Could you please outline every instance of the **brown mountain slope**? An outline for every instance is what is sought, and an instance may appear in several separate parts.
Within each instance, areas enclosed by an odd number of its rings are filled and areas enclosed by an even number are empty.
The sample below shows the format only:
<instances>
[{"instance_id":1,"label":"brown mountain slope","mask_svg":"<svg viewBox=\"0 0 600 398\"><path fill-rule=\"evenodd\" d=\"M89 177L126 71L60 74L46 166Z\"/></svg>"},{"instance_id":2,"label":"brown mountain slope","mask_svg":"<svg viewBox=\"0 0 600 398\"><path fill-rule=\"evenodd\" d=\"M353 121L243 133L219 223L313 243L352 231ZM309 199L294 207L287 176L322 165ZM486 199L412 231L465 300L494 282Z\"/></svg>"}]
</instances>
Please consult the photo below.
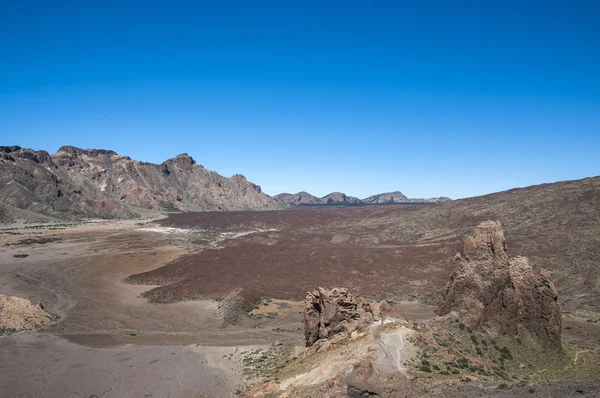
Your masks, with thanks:
<instances>
[{"instance_id":1,"label":"brown mountain slope","mask_svg":"<svg viewBox=\"0 0 600 398\"><path fill-rule=\"evenodd\" d=\"M247 181L241 174L226 178L199 165L187 154L182 154L159 165L133 160L126 156L120 156L113 151L91 149L87 150L66 146L60 148L56 154L17 147L0 147L0 221L9 221L17 219L34 219L86 217L129 217L166 211L243 210L263 210L281 208L280 203L262 192L260 187Z\"/></svg>"},{"instance_id":2,"label":"brown mountain slope","mask_svg":"<svg viewBox=\"0 0 600 398\"><path fill-rule=\"evenodd\" d=\"M231 242L224 249L203 251L185 256L164 267L130 278L136 283L165 284L148 292L146 296L158 301L168 301L213 294L220 295L240 287L246 289L251 297L302 298L305 292L319 285L352 287L358 294L375 296L388 295L406 298L413 296L432 304L440 299L443 288L452 272L452 265L447 261L461 249L463 238L480 222L490 219L500 220L507 235L510 256L527 256L536 271L541 267L547 268L559 292L560 304L564 311L577 311L593 320L600 311L600 176L587 179L535 186L434 205L330 208L301 208L290 211L267 212L201 213L169 216L162 224L187 228L210 228L219 231L239 231L273 229L278 231L246 235Z\"/></svg>"}]
</instances>

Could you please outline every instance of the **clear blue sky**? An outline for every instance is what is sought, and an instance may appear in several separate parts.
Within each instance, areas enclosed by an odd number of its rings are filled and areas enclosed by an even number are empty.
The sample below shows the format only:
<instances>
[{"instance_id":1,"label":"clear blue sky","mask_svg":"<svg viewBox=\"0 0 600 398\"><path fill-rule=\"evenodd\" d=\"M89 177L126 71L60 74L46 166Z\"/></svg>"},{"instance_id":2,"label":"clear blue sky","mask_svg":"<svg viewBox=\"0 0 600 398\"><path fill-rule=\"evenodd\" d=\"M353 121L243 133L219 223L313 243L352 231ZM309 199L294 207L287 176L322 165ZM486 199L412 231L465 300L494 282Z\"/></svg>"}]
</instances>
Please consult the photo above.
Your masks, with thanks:
<instances>
[{"instance_id":1,"label":"clear blue sky","mask_svg":"<svg viewBox=\"0 0 600 398\"><path fill-rule=\"evenodd\" d=\"M192 155L199 163L226 176L241 172L270 194L305 190L320 196L336 190L360 197L399 189L410 197L450 196L456 198L477 195L532 184L600 175L600 3L596 1L480 1L468 2L290 1L190 2L64 1L5 1L0 6L0 145L17 145L54 152L62 145L111 149L135 159L159 163L184 151Z\"/></svg>"}]
</instances>

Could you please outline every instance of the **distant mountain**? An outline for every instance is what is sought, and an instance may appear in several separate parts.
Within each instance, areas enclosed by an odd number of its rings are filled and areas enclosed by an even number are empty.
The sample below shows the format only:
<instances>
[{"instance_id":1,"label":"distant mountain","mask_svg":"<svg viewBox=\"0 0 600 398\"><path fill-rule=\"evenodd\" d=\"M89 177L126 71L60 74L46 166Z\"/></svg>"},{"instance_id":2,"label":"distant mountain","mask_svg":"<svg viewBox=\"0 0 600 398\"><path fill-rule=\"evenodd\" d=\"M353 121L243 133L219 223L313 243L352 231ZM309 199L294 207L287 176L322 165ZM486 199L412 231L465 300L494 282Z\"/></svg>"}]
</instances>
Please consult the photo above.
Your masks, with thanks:
<instances>
[{"instance_id":1,"label":"distant mountain","mask_svg":"<svg viewBox=\"0 0 600 398\"><path fill-rule=\"evenodd\" d=\"M310 205L343 204L351 205L370 204L397 204L420 203L439 203L452 200L446 197L422 199L408 198L400 191L385 193L374 195L362 200L358 198L350 196L340 192L334 192L321 198L312 195L304 191L295 194L283 193L275 196L276 199L287 205Z\"/></svg>"},{"instance_id":2,"label":"distant mountain","mask_svg":"<svg viewBox=\"0 0 600 398\"><path fill-rule=\"evenodd\" d=\"M400 191L394 191L396 192L383 193L371 196L362 200L365 202L374 204L395 203L406 203L411 200Z\"/></svg>"},{"instance_id":3,"label":"distant mountain","mask_svg":"<svg viewBox=\"0 0 600 398\"><path fill-rule=\"evenodd\" d=\"M314 196L304 191L294 194L284 193L274 196L274 198L285 204L292 204L296 205L307 204L323 204L322 199Z\"/></svg>"},{"instance_id":4,"label":"distant mountain","mask_svg":"<svg viewBox=\"0 0 600 398\"><path fill-rule=\"evenodd\" d=\"M363 202L373 204L398 203L398 204L405 203L439 203L444 202L452 200L448 197L422 198L409 198L399 191L384 193L371 196L367 198L363 199Z\"/></svg>"},{"instance_id":5,"label":"distant mountain","mask_svg":"<svg viewBox=\"0 0 600 398\"><path fill-rule=\"evenodd\" d=\"M276 199L287 205L314 205L337 204L360 204L363 202L356 197L348 196L340 192L333 192L321 198L312 195L304 191L295 194L283 193L275 196Z\"/></svg>"},{"instance_id":6,"label":"distant mountain","mask_svg":"<svg viewBox=\"0 0 600 398\"><path fill-rule=\"evenodd\" d=\"M283 208L280 202L261 192L261 187L248 181L240 174L226 178L197 164L193 158L184 153L159 164L136 161L110 150L82 149L70 146L61 147L53 156L43 150L37 151L16 146L0 146L0 221L29 220L40 220L56 218L95 217L121 218L137 216L168 211L248 210L265 210Z\"/></svg>"},{"instance_id":7,"label":"distant mountain","mask_svg":"<svg viewBox=\"0 0 600 398\"><path fill-rule=\"evenodd\" d=\"M340 192L334 192L327 195L321 199L324 203L329 204L359 204L363 202L358 198L350 196Z\"/></svg>"}]
</instances>

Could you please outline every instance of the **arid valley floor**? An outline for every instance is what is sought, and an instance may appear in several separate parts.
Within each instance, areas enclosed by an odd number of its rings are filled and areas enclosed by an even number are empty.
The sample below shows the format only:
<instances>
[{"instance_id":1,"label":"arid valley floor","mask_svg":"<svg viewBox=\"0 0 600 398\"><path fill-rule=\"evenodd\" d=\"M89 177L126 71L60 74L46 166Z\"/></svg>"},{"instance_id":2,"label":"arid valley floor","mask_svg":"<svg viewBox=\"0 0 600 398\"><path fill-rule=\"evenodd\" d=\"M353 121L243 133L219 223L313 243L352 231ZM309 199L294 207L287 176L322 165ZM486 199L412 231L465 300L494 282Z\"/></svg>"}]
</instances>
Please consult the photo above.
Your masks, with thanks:
<instances>
[{"instance_id":1,"label":"arid valley floor","mask_svg":"<svg viewBox=\"0 0 600 398\"><path fill-rule=\"evenodd\" d=\"M461 383L456 375L438 377L418 370L398 382L397 396L457 396L478 395L509 396L595 396L600 386L600 311L598 210L600 178L536 187L436 205L300 208L282 211L181 213L154 220L100 221L75 224L5 224L0 231L0 293L41 303L57 318L54 326L0 337L0 389L2 397L241 397L251 386L279 382L290 386L289 396L346 396L346 390L334 394L335 383L326 378L310 377L311 360L339 362L334 371L344 373L343 354L334 349L312 359L292 354L304 345L304 296L317 287L342 286L369 299L385 299L413 326L434 316L434 309L452 271L451 257L461 250L463 238L477 223L491 218L503 221L511 254L527 255L536 267L548 268L558 288L562 315L563 342L571 345L575 357L567 356L560 381L535 364L505 380L482 377L482 383Z\"/></svg>"}]
</instances>

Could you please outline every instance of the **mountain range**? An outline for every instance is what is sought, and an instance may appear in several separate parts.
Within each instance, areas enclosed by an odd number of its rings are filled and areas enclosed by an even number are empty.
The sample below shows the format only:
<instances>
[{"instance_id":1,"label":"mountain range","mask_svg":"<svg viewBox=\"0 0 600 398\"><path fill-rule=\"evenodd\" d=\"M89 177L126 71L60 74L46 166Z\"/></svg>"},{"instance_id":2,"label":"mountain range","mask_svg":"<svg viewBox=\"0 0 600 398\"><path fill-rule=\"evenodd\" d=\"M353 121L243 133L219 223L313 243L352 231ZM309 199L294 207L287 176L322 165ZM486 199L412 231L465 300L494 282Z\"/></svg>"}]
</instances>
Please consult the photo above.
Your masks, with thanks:
<instances>
[{"instance_id":1,"label":"mountain range","mask_svg":"<svg viewBox=\"0 0 600 398\"><path fill-rule=\"evenodd\" d=\"M304 191L295 194L283 193L275 196L276 199L287 205L323 205L340 204L349 205L372 204L394 204L427 203L440 203L452 200L448 197L426 198L428 199L418 198L409 198L399 191L377 194L364 199L360 199L356 197L350 196L340 192L333 192L321 198L317 197Z\"/></svg>"},{"instance_id":2,"label":"mountain range","mask_svg":"<svg viewBox=\"0 0 600 398\"><path fill-rule=\"evenodd\" d=\"M83 149L71 146L63 146L53 155L44 150L36 150L14 146L0 146L0 222L31 221L46 221L54 219L111 218L134 218L154 216L166 212L256 210L274 210L296 205L350 205L396 203L437 203L450 200L449 198L411 199L399 192L383 193L362 200L336 191L319 199L305 191L294 194L282 194L272 197L262 192L261 187L249 181L240 173L227 178L198 164L192 157L184 153L158 164L133 160L127 156L122 156L111 150L95 149Z\"/></svg>"}]
</instances>

